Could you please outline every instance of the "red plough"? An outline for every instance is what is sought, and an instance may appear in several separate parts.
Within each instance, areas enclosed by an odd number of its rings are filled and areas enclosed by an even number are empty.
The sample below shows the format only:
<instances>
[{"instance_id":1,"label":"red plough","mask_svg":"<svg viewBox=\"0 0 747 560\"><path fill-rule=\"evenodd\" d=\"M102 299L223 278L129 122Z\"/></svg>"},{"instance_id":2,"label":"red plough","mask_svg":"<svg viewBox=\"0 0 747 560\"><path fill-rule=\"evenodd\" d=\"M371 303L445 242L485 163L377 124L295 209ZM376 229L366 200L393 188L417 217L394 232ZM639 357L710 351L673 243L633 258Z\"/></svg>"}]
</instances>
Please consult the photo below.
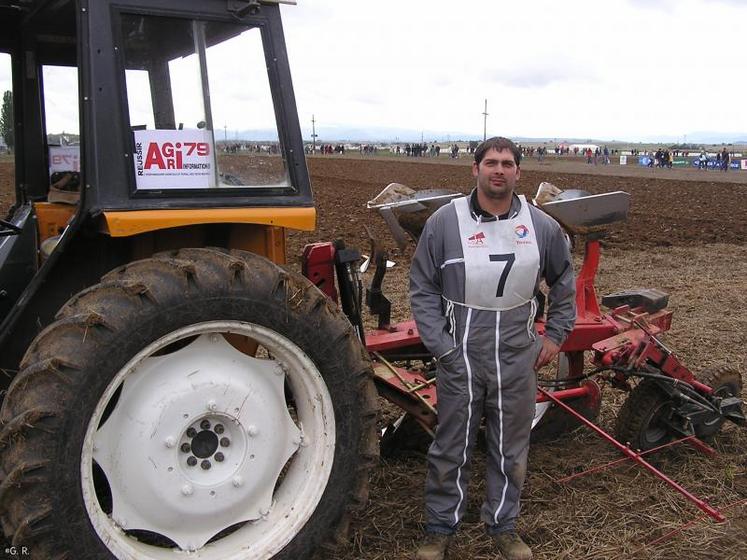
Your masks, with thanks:
<instances>
[{"instance_id":1,"label":"red plough","mask_svg":"<svg viewBox=\"0 0 747 560\"><path fill-rule=\"evenodd\" d=\"M615 293L600 298L608 313L601 312L594 284L601 254L600 241L610 224L626 219L630 196L622 192L593 195L579 191L562 191L543 183L534 203L556 219L571 235L584 237L585 249L583 264L577 276L577 322L561 349L553 380L540 379L533 438L550 437L582 423L623 453L624 458L557 481L564 482L632 460L675 489L716 522L724 521L723 513L689 492L644 459L646 455L682 442L710 455L716 452L702 441L715 435L726 420L745 425L741 397L741 375L729 367L704 371L697 377L659 340L659 335L671 328L672 312L667 309L668 295L656 289L644 289ZM336 269L341 305L357 328L374 363L375 380L380 394L406 413L383 433L382 446L406 444L417 424L432 437L437 421L437 396L434 358L421 343L414 320L390 324L390 304L381 291L388 256L377 249L372 239L372 259L377 268L365 299L371 314L378 316L378 328L364 333L361 315L363 296L357 265L360 255L338 243L307 246L304 273L335 300L339 298L333 281ZM406 242L407 234L417 238L427 217L441 205L449 202L456 194L443 191L413 191L397 184L388 187L368 205L381 213L400 245ZM615 438L594 423L601 405L600 380L630 394L618 414ZM544 318L538 313L537 332L544 333Z\"/></svg>"}]
</instances>

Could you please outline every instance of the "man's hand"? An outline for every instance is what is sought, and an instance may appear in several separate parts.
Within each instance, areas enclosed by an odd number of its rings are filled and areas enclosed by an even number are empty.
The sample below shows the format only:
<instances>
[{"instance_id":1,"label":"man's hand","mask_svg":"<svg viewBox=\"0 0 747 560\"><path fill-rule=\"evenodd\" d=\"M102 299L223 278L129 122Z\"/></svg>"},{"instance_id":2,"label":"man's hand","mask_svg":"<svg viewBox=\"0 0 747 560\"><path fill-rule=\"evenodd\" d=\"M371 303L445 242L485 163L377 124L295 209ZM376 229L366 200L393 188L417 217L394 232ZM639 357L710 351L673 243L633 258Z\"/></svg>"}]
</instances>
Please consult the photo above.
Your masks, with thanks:
<instances>
[{"instance_id":1,"label":"man's hand","mask_svg":"<svg viewBox=\"0 0 747 560\"><path fill-rule=\"evenodd\" d=\"M547 337L541 335L542 343L542 347L534 366L535 371L538 370L552 361L558 354L560 350L560 347Z\"/></svg>"}]
</instances>

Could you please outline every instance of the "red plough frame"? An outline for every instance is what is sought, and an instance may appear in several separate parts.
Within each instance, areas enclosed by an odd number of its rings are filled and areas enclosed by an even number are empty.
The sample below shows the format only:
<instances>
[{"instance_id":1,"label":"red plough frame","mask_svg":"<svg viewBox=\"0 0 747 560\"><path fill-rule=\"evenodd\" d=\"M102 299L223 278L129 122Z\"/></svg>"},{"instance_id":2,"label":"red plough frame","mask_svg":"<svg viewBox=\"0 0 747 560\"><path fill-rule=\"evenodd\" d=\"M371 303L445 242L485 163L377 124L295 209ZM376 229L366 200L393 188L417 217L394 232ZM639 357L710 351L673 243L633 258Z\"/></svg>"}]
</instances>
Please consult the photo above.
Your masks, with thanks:
<instances>
[{"instance_id":1,"label":"red plough frame","mask_svg":"<svg viewBox=\"0 0 747 560\"><path fill-rule=\"evenodd\" d=\"M556 481L564 482L629 461L634 461L681 494L717 523L726 520L721 512L688 491L644 459L645 455L679 443L686 443L711 456L716 452L694 436L684 437L662 446L642 452L634 450L617 440L567 403L598 411L601 395L598 383L585 374L584 352L591 352L591 362L596 368L594 374L610 369L613 373L607 380L619 388L629 389L623 370L640 368L647 363L654 363L662 374L686 382L702 393L709 394L712 389L696 380L694 376L656 336L671 327L672 312L665 309L647 310L643 307L620 306L605 314L600 311L594 284L600 257L600 241L591 237L586 240L583 265L577 277L576 288L577 319L574 328L561 348L568 361L567 378L577 380L576 386L550 391L539 387L536 403L550 402L569 414L623 453L622 459ZM380 394L411 415L432 436L437 422L437 401L436 380L427 370L396 366L391 362L404 362L409 365L411 360L428 358L429 354L422 344L414 320L389 325L388 306L383 320L380 314L379 328L365 333L365 343L374 365L375 380ZM304 254L304 274L337 302L338 296L334 283L335 247L331 244L317 244L308 247ZM538 332L543 335L545 324L541 318L536 325Z\"/></svg>"}]
</instances>

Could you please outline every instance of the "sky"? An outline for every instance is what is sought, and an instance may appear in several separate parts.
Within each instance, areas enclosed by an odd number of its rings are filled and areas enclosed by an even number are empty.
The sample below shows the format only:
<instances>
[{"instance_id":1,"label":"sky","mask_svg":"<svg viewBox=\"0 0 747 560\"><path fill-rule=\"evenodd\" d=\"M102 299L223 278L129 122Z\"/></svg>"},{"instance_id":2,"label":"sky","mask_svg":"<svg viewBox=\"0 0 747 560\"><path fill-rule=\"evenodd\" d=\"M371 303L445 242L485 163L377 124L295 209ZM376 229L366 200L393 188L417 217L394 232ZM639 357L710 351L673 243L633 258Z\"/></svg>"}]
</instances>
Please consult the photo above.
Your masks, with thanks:
<instances>
[{"instance_id":1,"label":"sky","mask_svg":"<svg viewBox=\"0 0 747 560\"><path fill-rule=\"evenodd\" d=\"M533 0L529 2L485 0L298 0L298 5L281 7L300 121L306 138L310 134L312 114L320 140L344 130L383 130L392 136L420 131L432 139L455 138L463 133L482 136L484 103L487 98L487 134L513 137L564 138L641 141L662 139L693 140L709 131L727 140L747 138L747 115L743 101L747 86L743 37L747 13L747 0ZM74 104L61 96L49 101L61 116L49 126L75 129ZM228 129L244 126L235 116L242 100L241 87L226 90L226 103L234 111L220 118ZM9 66L6 55L0 55L0 89L9 89ZM228 56L224 67L215 62L215 70L228 76L237 69L236 58ZM75 76L63 73L55 79L74 84Z\"/></svg>"}]
</instances>

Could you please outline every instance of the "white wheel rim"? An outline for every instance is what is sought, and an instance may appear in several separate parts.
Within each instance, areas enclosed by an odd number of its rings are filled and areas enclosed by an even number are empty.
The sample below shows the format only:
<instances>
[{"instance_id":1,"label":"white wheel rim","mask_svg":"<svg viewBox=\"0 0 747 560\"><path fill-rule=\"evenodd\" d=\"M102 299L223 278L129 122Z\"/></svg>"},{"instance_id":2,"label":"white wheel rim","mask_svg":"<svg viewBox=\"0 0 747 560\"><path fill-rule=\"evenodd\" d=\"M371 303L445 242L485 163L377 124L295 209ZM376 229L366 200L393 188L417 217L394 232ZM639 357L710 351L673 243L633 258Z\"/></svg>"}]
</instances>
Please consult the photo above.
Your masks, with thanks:
<instances>
[{"instance_id":1,"label":"white wheel rim","mask_svg":"<svg viewBox=\"0 0 747 560\"><path fill-rule=\"evenodd\" d=\"M87 511L98 536L118 559L173 559L176 549L146 544L128 535L124 530L145 530L167 537L193 558L209 560L236 560L250 558L270 558L282 550L312 516L327 485L335 450L335 425L331 398L321 374L306 354L291 341L266 327L238 321L216 321L192 325L168 334L145 348L117 373L99 401L88 426L81 455L82 492ZM268 350L273 359L255 359L235 349L221 334L246 335ZM111 490L113 506L111 516L102 509L93 480L93 460L101 467ZM176 341L197 337L184 347L165 355L153 356ZM284 392L286 384L294 398L296 421L289 415ZM99 428L107 406L122 386L116 405ZM240 529L208 543L217 533L241 523ZM201 468L203 460L210 463L209 468ZM190 456L197 462L192 466L188 463ZM282 480L276 486L282 468Z\"/></svg>"}]
</instances>

